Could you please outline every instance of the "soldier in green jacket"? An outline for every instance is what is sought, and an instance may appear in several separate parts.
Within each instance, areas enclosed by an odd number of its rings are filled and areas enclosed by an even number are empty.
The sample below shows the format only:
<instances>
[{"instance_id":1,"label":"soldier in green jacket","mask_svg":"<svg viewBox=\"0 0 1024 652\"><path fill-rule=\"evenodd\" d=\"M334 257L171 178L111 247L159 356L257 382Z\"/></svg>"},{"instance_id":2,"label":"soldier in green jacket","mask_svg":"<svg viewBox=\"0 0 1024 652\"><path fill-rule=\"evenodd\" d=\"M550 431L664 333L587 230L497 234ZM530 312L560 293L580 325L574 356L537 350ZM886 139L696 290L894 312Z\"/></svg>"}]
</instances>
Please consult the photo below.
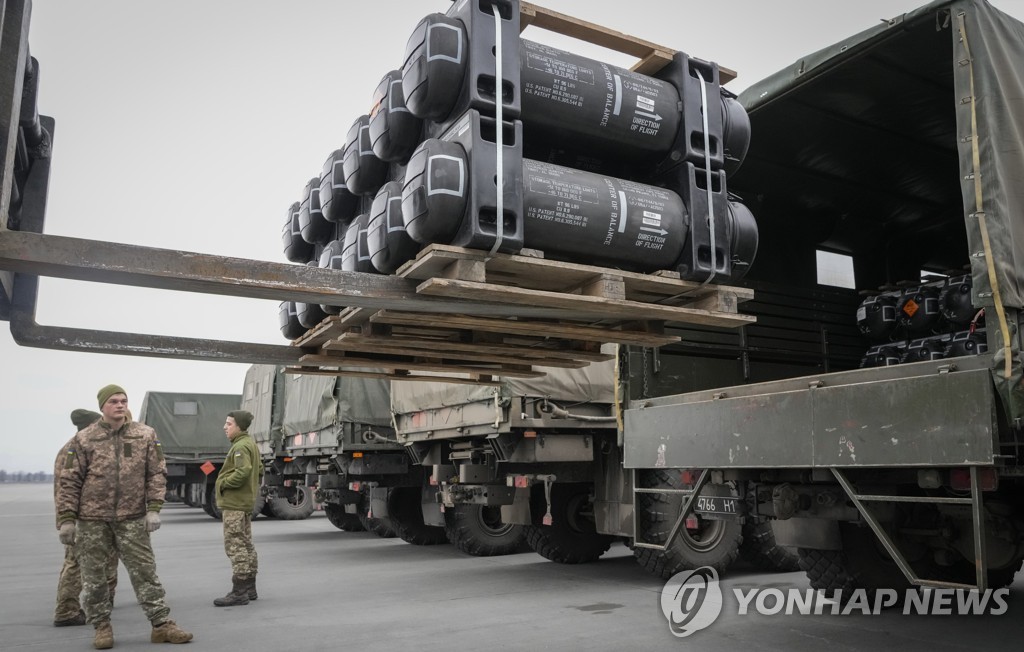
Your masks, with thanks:
<instances>
[{"instance_id":1,"label":"soldier in green jacket","mask_svg":"<svg viewBox=\"0 0 1024 652\"><path fill-rule=\"evenodd\" d=\"M256 497L261 485L263 470L262 460L258 448L247 432L254 415L242 409L228 413L223 430L232 443L216 481L215 490L217 504L222 512L225 551L231 563L232 571L232 589L226 596L214 600L215 606L228 606L245 605L258 597L256 589L256 576L258 569L257 553L252 542L251 518Z\"/></svg>"}]
</instances>

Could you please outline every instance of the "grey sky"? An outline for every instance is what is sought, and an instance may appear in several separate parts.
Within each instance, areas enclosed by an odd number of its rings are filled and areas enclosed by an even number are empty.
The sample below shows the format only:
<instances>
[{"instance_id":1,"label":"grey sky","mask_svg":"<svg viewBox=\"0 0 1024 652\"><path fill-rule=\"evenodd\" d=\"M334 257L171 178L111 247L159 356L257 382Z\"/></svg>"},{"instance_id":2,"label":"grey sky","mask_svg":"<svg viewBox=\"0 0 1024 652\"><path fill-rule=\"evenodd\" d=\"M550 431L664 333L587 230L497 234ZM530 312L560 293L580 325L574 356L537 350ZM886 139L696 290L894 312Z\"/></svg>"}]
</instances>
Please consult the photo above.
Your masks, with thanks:
<instances>
[{"instance_id":1,"label":"grey sky","mask_svg":"<svg viewBox=\"0 0 1024 652\"><path fill-rule=\"evenodd\" d=\"M420 17L449 7L447 0L356 1L184 0L35 0L30 43L41 69L40 111L57 121L46 229L48 233L284 262L279 237L285 211L332 150L340 146L353 119L369 110L371 94L382 75L401 64L406 39ZM807 54L923 3L913 0L838 2L824 1L538 0L538 4L716 62L740 73L729 87L736 92ZM49 351L17 347L5 326L0 331L0 407L5 431L0 435L0 469L31 471L51 469L54 454L74 430L67 415L76 407L95 409L96 390L110 381L126 387L136 413L146 390L240 393L246 365L176 361ZM281 344L276 303L43 279L37 319L43 324ZM529 29L525 36L620 65L631 65L632 59ZM1024 19L1024 0L997 0L993 5Z\"/></svg>"}]
</instances>

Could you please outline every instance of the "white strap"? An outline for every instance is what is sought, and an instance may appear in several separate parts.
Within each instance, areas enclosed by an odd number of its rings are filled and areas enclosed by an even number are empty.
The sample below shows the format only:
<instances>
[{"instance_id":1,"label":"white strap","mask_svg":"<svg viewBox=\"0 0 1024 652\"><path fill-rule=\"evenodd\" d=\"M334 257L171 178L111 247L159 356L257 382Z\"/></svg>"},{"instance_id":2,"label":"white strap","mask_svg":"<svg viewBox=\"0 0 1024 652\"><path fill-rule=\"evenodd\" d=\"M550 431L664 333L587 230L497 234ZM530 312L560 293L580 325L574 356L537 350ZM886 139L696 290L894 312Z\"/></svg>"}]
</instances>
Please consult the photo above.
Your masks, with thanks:
<instances>
[{"instance_id":1,"label":"white strap","mask_svg":"<svg viewBox=\"0 0 1024 652\"><path fill-rule=\"evenodd\" d=\"M708 219L710 234L711 262L711 270L709 275L700 285L705 286L715 278L717 267L716 244L716 233L713 202L712 177L710 154L710 144L707 93L704 79L699 70L695 68L695 72L700 82L704 140L706 187L708 210Z\"/></svg>"},{"instance_id":2,"label":"white strap","mask_svg":"<svg viewBox=\"0 0 1024 652\"><path fill-rule=\"evenodd\" d=\"M496 66L495 75L496 97L495 105L496 133L496 190L497 194L496 239L488 255L492 256L498 252L503 243L503 102L502 57L502 32L501 17L497 5L491 5L495 20L495 54Z\"/></svg>"}]
</instances>

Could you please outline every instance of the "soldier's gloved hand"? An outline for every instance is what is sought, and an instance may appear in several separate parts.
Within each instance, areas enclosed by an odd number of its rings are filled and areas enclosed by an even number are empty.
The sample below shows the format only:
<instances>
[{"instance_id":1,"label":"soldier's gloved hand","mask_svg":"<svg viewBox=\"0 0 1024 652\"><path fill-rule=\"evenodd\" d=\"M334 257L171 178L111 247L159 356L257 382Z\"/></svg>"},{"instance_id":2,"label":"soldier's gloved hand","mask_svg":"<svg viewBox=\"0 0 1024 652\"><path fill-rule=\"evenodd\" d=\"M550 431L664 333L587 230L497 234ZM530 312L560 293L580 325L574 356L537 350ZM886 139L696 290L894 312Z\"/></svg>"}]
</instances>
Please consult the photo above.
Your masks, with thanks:
<instances>
[{"instance_id":1,"label":"soldier's gloved hand","mask_svg":"<svg viewBox=\"0 0 1024 652\"><path fill-rule=\"evenodd\" d=\"M158 513L154 511L147 511L145 518L145 524L147 532L154 532L159 529L161 525L161 521Z\"/></svg>"},{"instance_id":2,"label":"soldier's gloved hand","mask_svg":"<svg viewBox=\"0 0 1024 652\"><path fill-rule=\"evenodd\" d=\"M76 528L76 523L73 521L68 521L61 524L59 531L59 538L62 544L69 545L73 545L75 542Z\"/></svg>"}]
</instances>

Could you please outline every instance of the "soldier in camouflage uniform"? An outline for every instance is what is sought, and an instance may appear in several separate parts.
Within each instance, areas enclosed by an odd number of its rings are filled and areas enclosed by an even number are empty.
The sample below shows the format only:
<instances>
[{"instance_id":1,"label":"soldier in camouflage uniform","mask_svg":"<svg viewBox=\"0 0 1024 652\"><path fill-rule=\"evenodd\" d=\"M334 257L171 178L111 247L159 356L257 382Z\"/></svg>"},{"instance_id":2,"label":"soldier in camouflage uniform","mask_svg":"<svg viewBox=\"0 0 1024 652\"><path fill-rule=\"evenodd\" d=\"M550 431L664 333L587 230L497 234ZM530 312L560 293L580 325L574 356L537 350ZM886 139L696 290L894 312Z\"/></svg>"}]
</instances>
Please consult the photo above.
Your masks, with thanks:
<instances>
[{"instance_id":1,"label":"soldier in camouflage uniform","mask_svg":"<svg viewBox=\"0 0 1024 652\"><path fill-rule=\"evenodd\" d=\"M104 650L113 646L113 632L110 624L111 602L106 572L111 551L116 551L128 572L139 603L153 626L151 642L185 643L192 639L192 634L181 630L169 617L169 609L164 600L165 592L157 576L150 536L160 525L159 513L165 497L166 465L156 434L151 428L128 419L126 392L115 384L101 388L97 396L102 418L75 435L67 451L61 474L58 498L58 518L61 542L66 545L77 544L84 591L83 604L88 622L96 628L93 647Z\"/></svg>"},{"instance_id":2,"label":"soldier in camouflage uniform","mask_svg":"<svg viewBox=\"0 0 1024 652\"><path fill-rule=\"evenodd\" d=\"M80 606L79 598L82 591L81 571L74 545L66 545L65 549L64 562L59 576L54 621L54 626L60 627L82 625L86 624L86 617ZM76 426L76 430L80 431L101 418L99 413L83 409L77 409L71 412L71 421ZM65 461L67 451L73 440L69 440L59 452L56 459L54 471L54 498L56 503L59 487L59 477ZM117 582L117 554L114 550L108 562L107 575L112 601ZM59 530L59 521L56 526Z\"/></svg>"},{"instance_id":3,"label":"soldier in camouflage uniform","mask_svg":"<svg viewBox=\"0 0 1024 652\"><path fill-rule=\"evenodd\" d=\"M216 480L215 493L217 504L222 513L225 550L232 566L232 589L226 596L214 600L215 606L228 606L245 605L258 598L255 581L258 568L257 554L252 542L251 521L256 495L260 488L263 471L262 461L258 448L247 432L254 415L242 409L228 413L223 430L232 444Z\"/></svg>"}]
</instances>

